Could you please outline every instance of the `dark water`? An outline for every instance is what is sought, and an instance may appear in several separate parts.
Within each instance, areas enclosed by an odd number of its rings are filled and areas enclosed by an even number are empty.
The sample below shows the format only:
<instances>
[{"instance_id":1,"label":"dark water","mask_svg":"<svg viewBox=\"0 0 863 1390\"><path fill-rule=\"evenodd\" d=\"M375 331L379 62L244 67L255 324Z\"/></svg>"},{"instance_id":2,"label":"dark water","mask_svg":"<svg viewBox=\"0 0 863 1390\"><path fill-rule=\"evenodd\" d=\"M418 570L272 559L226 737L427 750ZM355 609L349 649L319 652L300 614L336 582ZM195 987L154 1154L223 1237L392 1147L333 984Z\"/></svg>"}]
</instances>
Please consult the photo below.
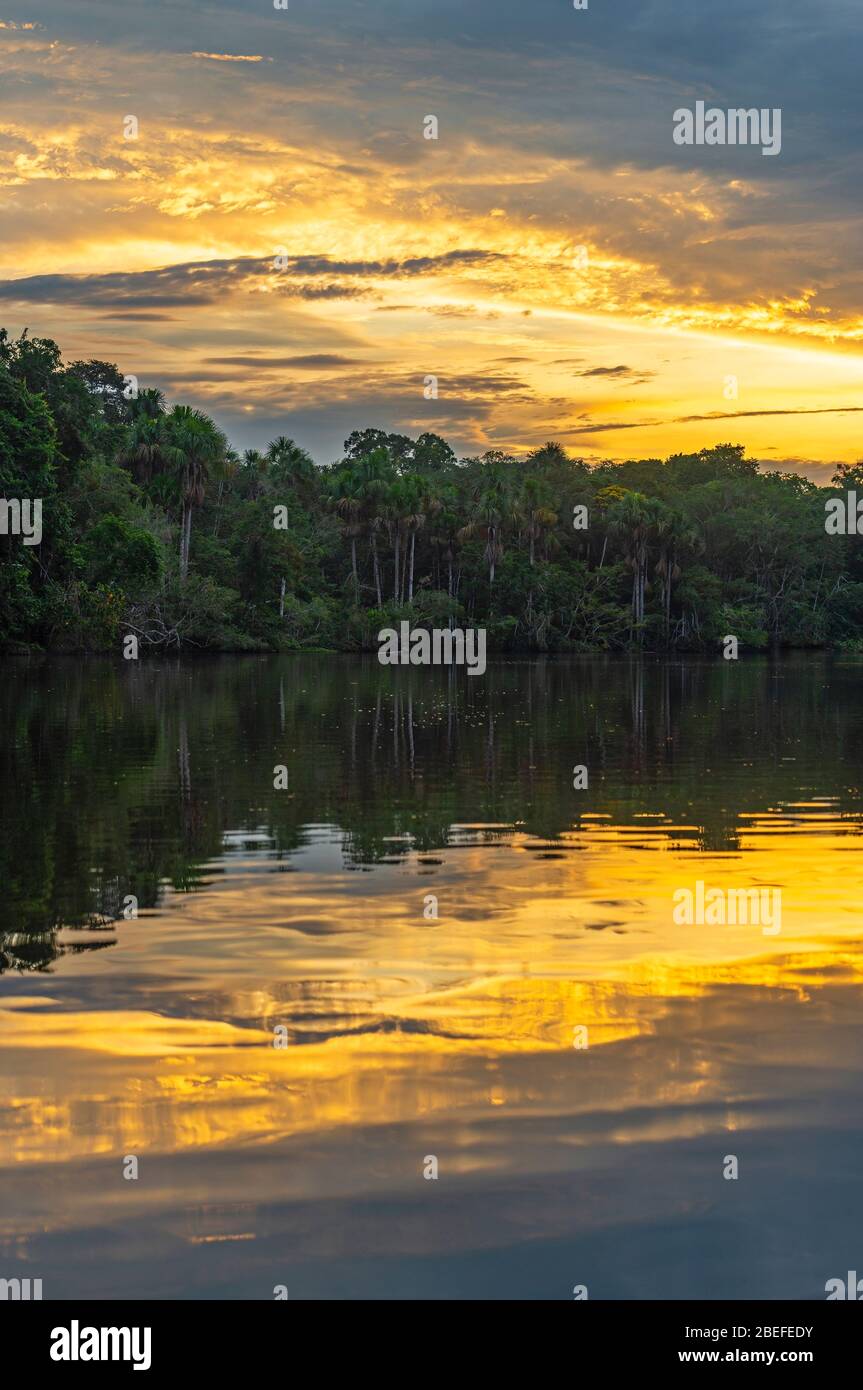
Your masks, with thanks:
<instances>
[{"instance_id":1,"label":"dark water","mask_svg":"<svg viewBox=\"0 0 863 1390\"><path fill-rule=\"evenodd\" d=\"M382 668L373 660L308 655L161 666L63 660L6 662L0 678L0 872L0 1277L42 1278L45 1297L271 1298L280 1284L295 1298L564 1298L584 1284L592 1298L825 1298L825 1281L863 1267L863 1003L861 997L863 662L816 656L734 663L588 660L493 663L483 679L439 670ZM720 889L781 890L781 926L677 924L673 894L700 881ZM573 789L576 765L587 767L588 788Z\"/></svg>"}]
</instances>

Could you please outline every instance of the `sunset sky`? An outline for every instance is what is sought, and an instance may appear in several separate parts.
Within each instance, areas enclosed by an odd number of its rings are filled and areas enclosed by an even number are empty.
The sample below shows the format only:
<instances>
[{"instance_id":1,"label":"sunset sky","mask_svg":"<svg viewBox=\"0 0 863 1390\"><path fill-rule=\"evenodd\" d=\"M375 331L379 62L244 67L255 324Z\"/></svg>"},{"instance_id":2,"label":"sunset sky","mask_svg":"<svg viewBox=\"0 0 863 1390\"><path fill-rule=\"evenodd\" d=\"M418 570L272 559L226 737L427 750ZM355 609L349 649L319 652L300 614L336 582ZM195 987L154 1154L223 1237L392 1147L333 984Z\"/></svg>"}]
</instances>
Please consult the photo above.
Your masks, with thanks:
<instances>
[{"instance_id":1,"label":"sunset sky","mask_svg":"<svg viewBox=\"0 0 863 1390\"><path fill-rule=\"evenodd\" d=\"M263 445L278 432L294 436L321 463L337 458L349 430L373 425L414 434L434 429L465 455L499 446L519 453L553 438L586 460L664 455L737 441L768 465L827 478L836 462L858 458L862 383L860 0L704 0L590 0L586 12L558 0L293 0L281 11L268 0L157 0L121 5L103 0L10 0L0 15L0 324L58 340L67 358L98 356L214 416L238 448ZM677 146L672 139L674 111L702 100L719 107L782 108L782 153L770 159L756 146ZM439 377L439 399L423 399L426 375ZM439 139L424 139L426 116L438 117ZM124 117L137 117L138 138L124 138Z\"/></svg>"}]
</instances>

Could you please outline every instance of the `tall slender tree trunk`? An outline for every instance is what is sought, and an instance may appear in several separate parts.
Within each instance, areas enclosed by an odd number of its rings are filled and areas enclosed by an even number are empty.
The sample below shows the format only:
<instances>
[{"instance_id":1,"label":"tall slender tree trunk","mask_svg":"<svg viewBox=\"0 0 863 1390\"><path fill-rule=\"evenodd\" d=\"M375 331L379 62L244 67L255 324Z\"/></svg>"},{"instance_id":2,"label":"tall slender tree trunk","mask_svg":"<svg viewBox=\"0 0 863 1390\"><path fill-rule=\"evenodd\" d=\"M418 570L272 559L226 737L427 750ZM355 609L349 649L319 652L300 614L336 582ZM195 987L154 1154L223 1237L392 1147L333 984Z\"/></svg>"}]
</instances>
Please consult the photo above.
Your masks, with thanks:
<instances>
[{"instance_id":1,"label":"tall slender tree trunk","mask_svg":"<svg viewBox=\"0 0 863 1390\"><path fill-rule=\"evenodd\" d=\"M399 599L400 558L400 536L397 531L395 539L394 562L394 585L393 594L394 602L398 605Z\"/></svg>"},{"instance_id":2,"label":"tall slender tree trunk","mask_svg":"<svg viewBox=\"0 0 863 1390\"><path fill-rule=\"evenodd\" d=\"M372 544L373 564L378 608L382 608L382 600L379 563L376 540L376 534L373 530L372 535Z\"/></svg>"},{"instance_id":3,"label":"tall slender tree trunk","mask_svg":"<svg viewBox=\"0 0 863 1390\"><path fill-rule=\"evenodd\" d=\"M281 578L279 615L281 621L284 617L284 605L286 586L286 581L284 577Z\"/></svg>"},{"instance_id":4,"label":"tall slender tree trunk","mask_svg":"<svg viewBox=\"0 0 863 1390\"><path fill-rule=\"evenodd\" d=\"M415 544L416 534L414 530L411 535L410 560L409 575L408 601L412 603L413 598L414 578Z\"/></svg>"},{"instance_id":5,"label":"tall slender tree trunk","mask_svg":"<svg viewBox=\"0 0 863 1390\"><path fill-rule=\"evenodd\" d=\"M644 616L644 599L646 583L646 568L647 564L646 547L639 546L636 552L634 573L633 596L633 617L635 625L642 624ZM639 646L641 644L643 633L639 630L638 637Z\"/></svg>"},{"instance_id":6,"label":"tall slender tree trunk","mask_svg":"<svg viewBox=\"0 0 863 1390\"><path fill-rule=\"evenodd\" d=\"M180 550L180 576L183 581L187 578L189 564L190 540L192 517L192 506L189 502L184 504L183 515L181 525Z\"/></svg>"},{"instance_id":7,"label":"tall slender tree trunk","mask_svg":"<svg viewBox=\"0 0 863 1390\"><path fill-rule=\"evenodd\" d=\"M352 575L353 577L355 602L358 606L359 598L359 589L357 565L357 559L356 538L354 535L351 539Z\"/></svg>"}]
</instances>

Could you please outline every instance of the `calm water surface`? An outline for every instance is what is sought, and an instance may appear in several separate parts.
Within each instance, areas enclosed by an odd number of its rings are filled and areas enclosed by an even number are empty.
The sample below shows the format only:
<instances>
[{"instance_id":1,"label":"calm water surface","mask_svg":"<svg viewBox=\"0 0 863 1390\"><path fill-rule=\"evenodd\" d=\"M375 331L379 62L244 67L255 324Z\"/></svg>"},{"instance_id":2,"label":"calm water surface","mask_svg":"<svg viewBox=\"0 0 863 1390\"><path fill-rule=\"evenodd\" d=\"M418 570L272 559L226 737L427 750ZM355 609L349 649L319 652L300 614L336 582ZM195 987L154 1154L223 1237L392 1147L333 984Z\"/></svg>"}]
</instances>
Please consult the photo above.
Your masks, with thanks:
<instances>
[{"instance_id":1,"label":"calm water surface","mask_svg":"<svg viewBox=\"0 0 863 1390\"><path fill-rule=\"evenodd\" d=\"M278 1283L294 1298L569 1298L580 1283L596 1298L822 1298L826 1280L863 1267L863 914L863 662L818 656L744 662L588 660L492 662L486 675L380 667L374 659L309 655L134 666L106 661L6 661L0 683L0 1277L42 1277L45 1298L271 1298ZM674 925L673 893L700 880L718 888L781 887L782 929ZM139 1180L123 1180L125 1155L139 1157ZM723 1180L725 1155L738 1156L739 1180ZM589 789L573 789L573 767L588 767ZM128 894L140 902L138 919L122 918ZM288 789L274 790L276 766L287 767ZM439 1180L422 1176L434 1154Z\"/></svg>"}]
</instances>

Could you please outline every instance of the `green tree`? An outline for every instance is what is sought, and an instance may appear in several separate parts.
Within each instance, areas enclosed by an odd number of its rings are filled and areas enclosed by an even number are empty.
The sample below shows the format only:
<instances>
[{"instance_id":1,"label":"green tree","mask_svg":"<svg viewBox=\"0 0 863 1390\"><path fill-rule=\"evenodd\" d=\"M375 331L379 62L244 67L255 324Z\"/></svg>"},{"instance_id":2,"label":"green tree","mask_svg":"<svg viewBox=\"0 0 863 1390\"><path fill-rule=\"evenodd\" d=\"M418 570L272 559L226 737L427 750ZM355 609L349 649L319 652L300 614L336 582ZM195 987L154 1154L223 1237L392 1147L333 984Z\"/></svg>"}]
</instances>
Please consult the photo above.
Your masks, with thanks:
<instances>
[{"instance_id":1,"label":"green tree","mask_svg":"<svg viewBox=\"0 0 863 1390\"><path fill-rule=\"evenodd\" d=\"M627 492L609 511L609 521L612 531L623 540L627 560L632 569L633 579L631 610L632 631L636 641L642 644L650 541L656 534L662 514L661 503L636 492Z\"/></svg>"},{"instance_id":2,"label":"green tree","mask_svg":"<svg viewBox=\"0 0 863 1390\"><path fill-rule=\"evenodd\" d=\"M469 519L459 533L461 538L468 539L479 532L484 540L484 558L488 568L489 589L493 589L496 567L504 552L504 526L513 519L514 509L512 487L505 468L504 456L496 451L492 451L483 459L478 480L474 484L470 501Z\"/></svg>"},{"instance_id":3,"label":"green tree","mask_svg":"<svg viewBox=\"0 0 863 1390\"><path fill-rule=\"evenodd\" d=\"M178 485L181 504L180 549L180 577L183 581L188 576L191 532L193 511L203 503L210 470L218 465L228 449L226 437L210 418L201 411L182 405L175 405L168 414L165 422L167 437L166 454Z\"/></svg>"}]
</instances>

